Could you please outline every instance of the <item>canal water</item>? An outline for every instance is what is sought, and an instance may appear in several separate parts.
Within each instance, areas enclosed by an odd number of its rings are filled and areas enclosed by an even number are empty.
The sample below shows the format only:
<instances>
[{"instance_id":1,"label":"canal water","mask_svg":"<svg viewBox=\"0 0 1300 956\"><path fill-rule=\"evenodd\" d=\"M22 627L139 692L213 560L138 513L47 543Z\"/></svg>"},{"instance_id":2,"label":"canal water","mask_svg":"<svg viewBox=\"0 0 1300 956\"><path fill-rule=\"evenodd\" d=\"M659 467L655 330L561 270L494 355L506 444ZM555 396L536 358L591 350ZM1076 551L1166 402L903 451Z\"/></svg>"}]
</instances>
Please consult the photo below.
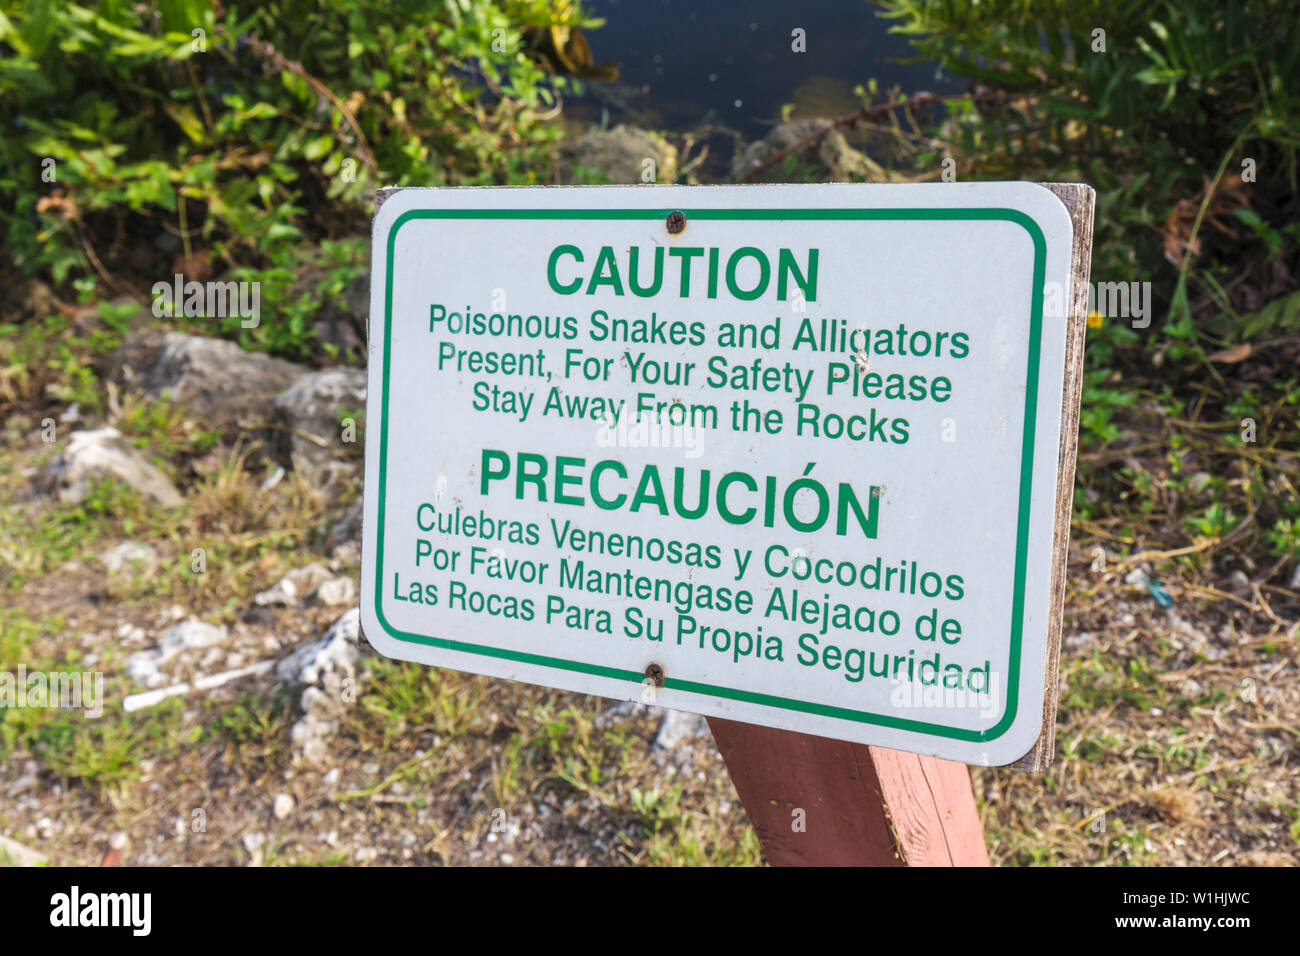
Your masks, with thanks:
<instances>
[{"instance_id":1,"label":"canal water","mask_svg":"<svg viewBox=\"0 0 1300 956\"><path fill-rule=\"evenodd\" d=\"M924 90L937 94L960 92L968 87L963 80L941 73L934 63L900 63L915 54L906 39L888 32L893 21L877 16L878 8L865 0L752 0L737 3L708 0L587 0L586 8L606 24L587 33L596 63L615 61L621 74L615 83L588 83L585 95L565 109L574 119L611 125L622 122L684 133L707 125L736 132L746 141L760 138L779 120L783 105L794 104L793 118L825 117L850 111L858 105L852 90L875 78L882 93L896 86L910 95ZM806 52L794 52L795 30L802 30Z\"/></svg>"}]
</instances>

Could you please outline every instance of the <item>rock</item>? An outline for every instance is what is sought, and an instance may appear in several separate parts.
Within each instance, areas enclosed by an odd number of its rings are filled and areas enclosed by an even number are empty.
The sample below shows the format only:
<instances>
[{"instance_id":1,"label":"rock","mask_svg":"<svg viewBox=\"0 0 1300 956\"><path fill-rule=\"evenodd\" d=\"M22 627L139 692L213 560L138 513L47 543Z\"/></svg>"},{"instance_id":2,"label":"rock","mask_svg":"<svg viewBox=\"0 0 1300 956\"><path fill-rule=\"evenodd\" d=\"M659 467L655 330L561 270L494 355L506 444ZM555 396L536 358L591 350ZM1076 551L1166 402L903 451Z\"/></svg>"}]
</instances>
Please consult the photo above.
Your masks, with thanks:
<instances>
[{"instance_id":1,"label":"rock","mask_svg":"<svg viewBox=\"0 0 1300 956\"><path fill-rule=\"evenodd\" d=\"M341 576L325 582L318 587L315 593L315 597L318 602L326 606L334 606L355 605L360 597L356 582L350 576Z\"/></svg>"},{"instance_id":2,"label":"rock","mask_svg":"<svg viewBox=\"0 0 1300 956\"><path fill-rule=\"evenodd\" d=\"M348 508L330 530L327 536L327 545L334 547L354 544L359 545L362 532L363 512L364 503L362 499L358 497Z\"/></svg>"},{"instance_id":3,"label":"rock","mask_svg":"<svg viewBox=\"0 0 1300 956\"><path fill-rule=\"evenodd\" d=\"M164 336L155 358L143 376L143 387L156 398L166 392L172 402L182 406L195 417L216 426L234 426L244 420L264 420L270 417L273 403L282 392L309 371L305 367L259 353L245 352L235 342L171 332ZM134 361L147 361L147 350L141 348L142 339L132 345L140 354Z\"/></svg>"},{"instance_id":4,"label":"rock","mask_svg":"<svg viewBox=\"0 0 1300 956\"><path fill-rule=\"evenodd\" d=\"M314 327L319 343L336 345L345 356L350 351L355 355L364 357L365 345L368 338L370 296L369 273L363 273L347 285L340 296L328 300L322 307Z\"/></svg>"},{"instance_id":5,"label":"rock","mask_svg":"<svg viewBox=\"0 0 1300 956\"><path fill-rule=\"evenodd\" d=\"M38 767L35 761L29 760L25 762L22 774L7 786L6 790L8 797L16 797L38 786Z\"/></svg>"},{"instance_id":6,"label":"rock","mask_svg":"<svg viewBox=\"0 0 1300 956\"><path fill-rule=\"evenodd\" d=\"M1148 572L1143 567L1136 567L1125 576L1125 582L1134 588L1139 590L1143 590L1149 580Z\"/></svg>"},{"instance_id":7,"label":"rock","mask_svg":"<svg viewBox=\"0 0 1300 956\"><path fill-rule=\"evenodd\" d=\"M832 130L807 148L793 153L800 162L808 162L811 152L826 182L887 182L894 178L881 166L851 146L839 130ZM826 126L827 120L816 119L784 123L773 128L763 140L751 144L733 161L732 178L740 180L773 154L789 147ZM790 180L783 161L779 161L751 178L755 182L785 182Z\"/></svg>"},{"instance_id":8,"label":"rock","mask_svg":"<svg viewBox=\"0 0 1300 956\"><path fill-rule=\"evenodd\" d=\"M331 549L331 566L338 570L347 567L358 567L360 563L360 545L358 541L346 541Z\"/></svg>"},{"instance_id":9,"label":"rock","mask_svg":"<svg viewBox=\"0 0 1300 956\"><path fill-rule=\"evenodd\" d=\"M319 641L296 651L277 665L277 674L283 679L309 685L324 684L328 675L337 673L352 677L355 673L357 658L357 646L360 635L359 609L350 609L341 616Z\"/></svg>"},{"instance_id":10,"label":"rock","mask_svg":"<svg viewBox=\"0 0 1300 956\"><path fill-rule=\"evenodd\" d=\"M293 811L295 804L293 797L286 793L279 793L274 797L273 804L273 814L276 819L282 820L288 817Z\"/></svg>"},{"instance_id":11,"label":"rock","mask_svg":"<svg viewBox=\"0 0 1300 956\"><path fill-rule=\"evenodd\" d=\"M1223 658L1227 652L1220 642L1195 625L1181 617L1176 611L1170 610L1168 614L1168 620L1172 634L1182 636L1176 637L1172 642L1175 647L1182 647L1191 654L1203 656L1209 660L1218 660Z\"/></svg>"},{"instance_id":12,"label":"rock","mask_svg":"<svg viewBox=\"0 0 1300 956\"><path fill-rule=\"evenodd\" d=\"M167 676L161 672L161 654L155 649L132 653L128 657L126 663L127 674L137 685L151 689L163 686L168 683Z\"/></svg>"},{"instance_id":13,"label":"rock","mask_svg":"<svg viewBox=\"0 0 1300 956\"><path fill-rule=\"evenodd\" d=\"M169 683L168 677L161 669L185 651L209 648L224 643L228 637L227 629L193 619L189 619L165 631L157 647L131 654L126 661L127 674L138 684L150 688L155 688Z\"/></svg>"},{"instance_id":14,"label":"rock","mask_svg":"<svg viewBox=\"0 0 1300 956\"><path fill-rule=\"evenodd\" d=\"M653 745L654 750L672 750L693 739L709 735L708 723L700 715L667 709Z\"/></svg>"},{"instance_id":15,"label":"rock","mask_svg":"<svg viewBox=\"0 0 1300 956\"><path fill-rule=\"evenodd\" d=\"M249 866L261 866L264 860L264 848L266 840L265 834L261 832L252 832L244 835L241 842L250 857Z\"/></svg>"},{"instance_id":16,"label":"rock","mask_svg":"<svg viewBox=\"0 0 1300 956\"><path fill-rule=\"evenodd\" d=\"M109 427L93 431L78 431L71 433L67 444L48 469L46 481L49 490L57 493L62 500L75 504L84 500L92 485L108 477L120 481L165 507L175 507L182 503L181 495L164 473L152 464L136 449L130 445L116 429Z\"/></svg>"},{"instance_id":17,"label":"rock","mask_svg":"<svg viewBox=\"0 0 1300 956\"><path fill-rule=\"evenodd\" d=\"M131 332L125 338L121 346L111 354L106 364L106 369L109 380L125 385L143 388L146 376L156 364L168 331L162 328L147 328Z\"/></svg>"},{"instance_id":18,"label":"rock","mask_svg":"<svg viewBox=\"0 0 1300 956\"><path fill-rule=\"evenodd\" d=\"M358 675L360 626L358 609L353 608L342 615L320 640L295 652L277 665L277 675L284 680L305 685L301 699L303 717L295 723L290 733L294 760L319 766L329 759L328 739L334 733L345 706L355 698L355 685Z\"/></svg>"},{"instance_id":19,"label":"rock","mask_svg":"<svg viewBox=\"0 0 1300 956\"><path fill-rule=\"evenodd\" d=\"M336 476L353 470L359 460L355 458L350 462L343 457L351 440L353 450L360 450L361 428L359 417L364 412L366 395L366 374L364 370L353 368L334 368L306 375L281 395L274 403L274 416L286 429L281 435L280 449L296 471L317 486L328 485ZM343 418L354 419L350 436L345 430Z\"/></svg>"},{"instance_id":20,"label":"rock","mask_svg":"<svg viewBox=\"0 0 1300 956\"><path fill-rule=\"evenodd\" d=\"M307 596L332 577L329 570L315 562L289 572L273 587L255 595L254 603L259 606L298 606Z\"/></svg>"},{"instance_id":21,"label":"rock","mask_svg":"<svg viewBox=\"0 0 1300 956\"><path fill-rule=\"evenodd\" d=\"M655 134L628 125L620 125L611 130L591 130L581 137L563 144L559 149L558 177L561 184L577 184L588 180L578 175L576 166L593 173L613 184L635 184L644 182L643 173L649 168L645 160L653 161L654 183L671 183L675 181L678 155L676 148Z\"/></svg>"},{"instance_id":22,"label":"rock","mask_svg":"<svg viewBox=\"0 0 1300 956\"><path fill-rule=\"evenodd\" d=\"M652 714L655 708L637 701L621 701L595 717L593 723L597 728L606 728L622 721L645 718Z\"/></svg>"},{"instance_id":23,"label":"rock","mask_svg":"<svg viewBox=\"0 0 1300 956\"><path fill-rule=\"evenodd\" d=\"M48 857L44 854L4 835L0 835L0 866L33 867L40 866L48 863Z\"/></svg>"},{"instance_id":24,"label":"rock","mask_svg":"<svg viewBox=\"0 0 1300 956\"><path fill-rule=\"evenodd\" d=\"M228 635L226 628L209 624L200 620L191 618L171 628L163 635L159 646L163 653L165 662L185 649L200 649L210 647L224 642Z\"/></svg>"},{"instance_id":25,"label":"rock","mask_svg":"<svg viewBox=\"0 0 1300 956\"><path fill-rule=\"evenodd\" d=\"M156 568L159 556L157 551L150 545L131 540L120 543L100 556L101 561L110 573L119 573L139 569L142 574L149 574Z\"/></svg>"}]
</instances>

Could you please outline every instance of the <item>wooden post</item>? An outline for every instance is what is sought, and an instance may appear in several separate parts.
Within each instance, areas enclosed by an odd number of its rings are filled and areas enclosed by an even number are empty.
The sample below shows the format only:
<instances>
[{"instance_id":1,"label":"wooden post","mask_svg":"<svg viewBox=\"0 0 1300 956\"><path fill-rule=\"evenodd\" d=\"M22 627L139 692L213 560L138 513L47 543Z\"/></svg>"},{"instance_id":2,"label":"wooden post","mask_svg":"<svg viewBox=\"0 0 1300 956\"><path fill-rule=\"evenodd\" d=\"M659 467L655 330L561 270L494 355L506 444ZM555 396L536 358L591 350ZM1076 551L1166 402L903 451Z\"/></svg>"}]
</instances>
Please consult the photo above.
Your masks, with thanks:
<instances>
[{"instance_id":1,"label":"wooden post","mask_svg":"<svg viewBox=\"0 0 1300 956\"><path fill-rule=\"evenodd\" d=\"M989 866L989 861L966 765L903 752L710 717L708 723L741 799L762 842L768 863L775 866Z\"/></svg>"},{"instance_id":2,"label":"wooden post","mask_svg":"<svg viewBox=\"0 0 1300 956\"><path fill-rule=\"evenodd\" d=\"M989 859L966 765L904 752L709 717L710 728L771 866L989 866ZM1041 771L1050 764L1054 748L1056 685L1074 468L1091 243L1094 192L1090 187L1076 184L1045 184L1064 203L1074 223L1073 298L1068 308L1067 357L1063 401L1067 414L1062 431L1052 583L1053 600L1047 635L1049 649L1042 733L1034 748L1015 766L1024 771Z\"/></svg>"}]
</instances>

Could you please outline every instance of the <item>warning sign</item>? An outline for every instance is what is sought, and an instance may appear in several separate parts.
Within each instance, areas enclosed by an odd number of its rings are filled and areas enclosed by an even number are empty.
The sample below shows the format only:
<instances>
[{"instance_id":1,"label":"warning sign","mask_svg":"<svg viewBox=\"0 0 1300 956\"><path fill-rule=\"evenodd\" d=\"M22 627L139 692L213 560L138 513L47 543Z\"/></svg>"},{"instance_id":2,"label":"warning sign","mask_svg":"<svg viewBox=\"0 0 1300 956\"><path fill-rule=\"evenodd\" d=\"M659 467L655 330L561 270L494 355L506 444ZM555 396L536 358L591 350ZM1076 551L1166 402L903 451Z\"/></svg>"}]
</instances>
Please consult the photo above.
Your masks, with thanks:
<instances>
[{"instance_id":1,"label":"warning sign","mask_svg":"<svg viewBox=\"0 0 1300 956\"><path fill-rule=\"evenodd\" d=\"M1034 183L983 184L477 189L401 189L388 194L374 221L366 456L362 617L369 642L391 657L979 763L1008 764L1032 748L1043 722L1070 288L1072 221L1057 196Z\"/></svg>"}]
</instances>

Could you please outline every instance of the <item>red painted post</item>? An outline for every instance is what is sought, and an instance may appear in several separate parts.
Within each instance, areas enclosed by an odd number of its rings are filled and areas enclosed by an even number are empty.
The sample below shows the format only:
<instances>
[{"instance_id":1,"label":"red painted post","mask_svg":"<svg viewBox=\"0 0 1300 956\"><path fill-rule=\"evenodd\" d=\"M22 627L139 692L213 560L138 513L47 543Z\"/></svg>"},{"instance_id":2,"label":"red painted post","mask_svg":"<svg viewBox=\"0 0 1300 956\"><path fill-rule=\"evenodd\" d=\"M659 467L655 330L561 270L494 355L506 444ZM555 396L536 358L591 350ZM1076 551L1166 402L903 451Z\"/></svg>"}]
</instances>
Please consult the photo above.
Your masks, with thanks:
<instances>
[{"instance_id":1,"label":"red painted post","mask_svg":"<svg viewBox=\"0 0 1300 956\"><path fill-rule=\"evenodd\" d=\"M989 866L989 860L966 765L913 754L709 717L709 725L741 799L762 842L768 863L775 866Z\"/></svg>"}]
</instances>

